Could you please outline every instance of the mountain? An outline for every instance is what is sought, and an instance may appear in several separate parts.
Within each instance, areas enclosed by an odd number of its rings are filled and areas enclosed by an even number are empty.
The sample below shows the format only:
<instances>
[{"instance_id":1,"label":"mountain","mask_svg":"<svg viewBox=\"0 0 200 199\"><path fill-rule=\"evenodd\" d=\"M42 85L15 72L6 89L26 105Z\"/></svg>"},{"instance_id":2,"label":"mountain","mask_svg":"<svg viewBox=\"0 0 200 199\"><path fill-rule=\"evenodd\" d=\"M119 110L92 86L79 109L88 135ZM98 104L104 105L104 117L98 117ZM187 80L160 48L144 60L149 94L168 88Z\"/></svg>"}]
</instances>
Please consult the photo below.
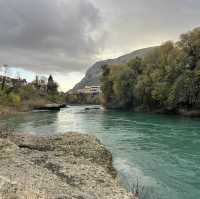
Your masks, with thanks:
<instances>
[{"instance_id":1,"label":"mountain","mask_svg":"<svg viewBox=\"0 0 200 199\"><path fill-rule=\"evenodd\" d=\"M135 58L138 57L142 58L149 53L153 51L156 47L148 47L150 48L146 48L134 51L133 52L119 57L115 59L110 59L102 61L97 62L87 70L85 77L77 84L75 86L72 90L76 90L84 88L86 86L90 86L94 85L96 86L100 85L100 78L102 73L102 69L101 67L106 64L111 65L121 64L125 64L129 62L130 60Z\"/></svg>"}]
</instances>

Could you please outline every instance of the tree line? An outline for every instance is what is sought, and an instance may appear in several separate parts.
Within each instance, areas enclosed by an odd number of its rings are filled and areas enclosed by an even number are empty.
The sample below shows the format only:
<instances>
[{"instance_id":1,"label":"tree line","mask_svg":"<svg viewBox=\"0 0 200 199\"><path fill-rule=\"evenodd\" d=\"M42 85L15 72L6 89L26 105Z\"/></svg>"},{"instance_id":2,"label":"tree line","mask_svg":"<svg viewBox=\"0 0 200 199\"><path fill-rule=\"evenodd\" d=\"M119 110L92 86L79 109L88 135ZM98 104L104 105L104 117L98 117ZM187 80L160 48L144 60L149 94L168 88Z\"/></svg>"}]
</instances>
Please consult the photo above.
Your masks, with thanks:
<instances>
[{"instance_id":1,"label":"tree line","mask_svg":"<svg viewBox=\"0 0 200 199\"><path fill-rule=\"evenodd\" d=\"M180 40L178 42L168 41L163 44L159 47L155 47L155 49L143 58L136 57L127 64L123 65L114 65L110 66L108 65L102 66L103 70L103 74L101 79L102 87L102 103L106 108L127 109L135 109L151 111L155 110L159 110L172 112L182 108L189 110L200 108L200 28L195 28L195 29L180 36Z\"/></svg>"},{"instance_id":2,"label":"tree line","mask_svg":"<svg viewBox=\"0 0 200 199\"><path fill-rule=\"evenodd\" d=\"M33 108L35 106L44 105L48 103L64 103L64 99L65 99L64 93L58 92L58 84L54 81L52 76L50 75L47 81L40 79L39 79L37 75L35 80L29 83L24 83L21 78L16 79L10 78L5 75L1 77L2 79L0 83L0 108L5 107L11 107L20 109L25 110L29 110ZM12 83L11 85L8 83Z\"/></svg>"}]
</instances>

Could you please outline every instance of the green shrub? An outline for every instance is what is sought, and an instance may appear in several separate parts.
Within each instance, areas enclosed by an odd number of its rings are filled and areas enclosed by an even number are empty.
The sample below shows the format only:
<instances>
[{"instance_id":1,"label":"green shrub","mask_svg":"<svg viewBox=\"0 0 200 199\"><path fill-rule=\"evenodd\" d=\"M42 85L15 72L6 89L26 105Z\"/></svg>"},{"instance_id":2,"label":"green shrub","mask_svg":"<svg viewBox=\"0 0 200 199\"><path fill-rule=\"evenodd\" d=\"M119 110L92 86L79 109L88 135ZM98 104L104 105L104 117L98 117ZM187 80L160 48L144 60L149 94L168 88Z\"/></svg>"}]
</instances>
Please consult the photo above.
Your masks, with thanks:
<instances>
[{"instance_id":1,"label":"green shrub","mask_svg":"<svg viewBox=\"0 0 200 199\"><path fill-rule=\"evenodd\" d=\"M8 96L8 100L9 104L15 106L19 106L21 103L21 97L19 95L12 93L11 92Z\"/></svg>"}]
</instances>

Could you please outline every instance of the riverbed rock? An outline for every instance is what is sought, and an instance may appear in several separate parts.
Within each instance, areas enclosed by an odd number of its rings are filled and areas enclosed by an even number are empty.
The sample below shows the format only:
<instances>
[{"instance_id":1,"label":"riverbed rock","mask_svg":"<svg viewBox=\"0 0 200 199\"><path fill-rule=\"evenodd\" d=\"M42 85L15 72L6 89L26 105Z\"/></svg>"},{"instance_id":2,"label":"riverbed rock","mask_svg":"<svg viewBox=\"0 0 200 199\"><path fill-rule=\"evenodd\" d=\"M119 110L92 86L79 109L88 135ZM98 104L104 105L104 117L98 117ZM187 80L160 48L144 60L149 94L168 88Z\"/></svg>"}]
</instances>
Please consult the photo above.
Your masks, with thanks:
<instances>
[{"instance_id":1,"label":"riverbed rock","mask_svg":"<svg viewBox=\"0 0 200 199\"><path fill-rule=\"evenodd\" d=\"M74 133L69 133L57 136L47 137L41 137L25 134L21 134L0 132L0 198L8 199L13 198L22 199L27 198L36 199L34 198L49 199L132 199L132 195L119 185L116 172L112 165L112 155L95 137L91 136Z\"/></svg>"},{"instance_id":2,"label":"riverbed rock","mask_svg":"<svg viewBox=\"0 0 200 199\"><path fill-rule=\"evenodd\" d=\"M179 109L177 113L182 116L187 117L195 118L196 117L200 117L200 110L193 110Z\"/></svg>"},{"instance_id":3,"label":"riverbed rock","mask_svg":"<svg viewBox=\"0 0 200 199\"><path fill-rule=\"evenodd\" d=\"M32 109L34 110L47 111L58 111L62 108L66 108L67 107L66 104L46 104L41 106L36 106Z\"/></svg>"}]
</instances>

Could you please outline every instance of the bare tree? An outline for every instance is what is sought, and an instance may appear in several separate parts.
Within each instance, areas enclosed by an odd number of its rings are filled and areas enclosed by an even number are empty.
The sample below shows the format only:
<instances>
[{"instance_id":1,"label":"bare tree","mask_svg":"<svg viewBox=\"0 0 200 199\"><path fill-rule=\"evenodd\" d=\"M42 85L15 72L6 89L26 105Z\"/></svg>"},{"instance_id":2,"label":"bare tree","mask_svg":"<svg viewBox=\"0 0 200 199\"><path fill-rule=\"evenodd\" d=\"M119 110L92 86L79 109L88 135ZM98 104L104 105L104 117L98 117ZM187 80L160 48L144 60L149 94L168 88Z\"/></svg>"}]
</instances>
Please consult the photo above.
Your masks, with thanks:
<instances>
[{"instance_id":1,"label":"bare tree","mask_svg":"<svg viewBox=\"0 0 200 199\"><path fill-rule=\"evenodd\" d=\"M16 75L16 79L20 80L21 79L21 75L20 72L17 72Z\"/></svg>"},{"instance_id":2,"label":"bare tree","mask_svg":"<svg viewBox=\"0 0 200 199\"><path fill-rule=\"evenodd\" d=\"M3 77L1 87L2 90L5 88L6 80L9 68L8 65L6 65L6 64L2 66L3 70Z\"/></svg>"}]
</instances>

